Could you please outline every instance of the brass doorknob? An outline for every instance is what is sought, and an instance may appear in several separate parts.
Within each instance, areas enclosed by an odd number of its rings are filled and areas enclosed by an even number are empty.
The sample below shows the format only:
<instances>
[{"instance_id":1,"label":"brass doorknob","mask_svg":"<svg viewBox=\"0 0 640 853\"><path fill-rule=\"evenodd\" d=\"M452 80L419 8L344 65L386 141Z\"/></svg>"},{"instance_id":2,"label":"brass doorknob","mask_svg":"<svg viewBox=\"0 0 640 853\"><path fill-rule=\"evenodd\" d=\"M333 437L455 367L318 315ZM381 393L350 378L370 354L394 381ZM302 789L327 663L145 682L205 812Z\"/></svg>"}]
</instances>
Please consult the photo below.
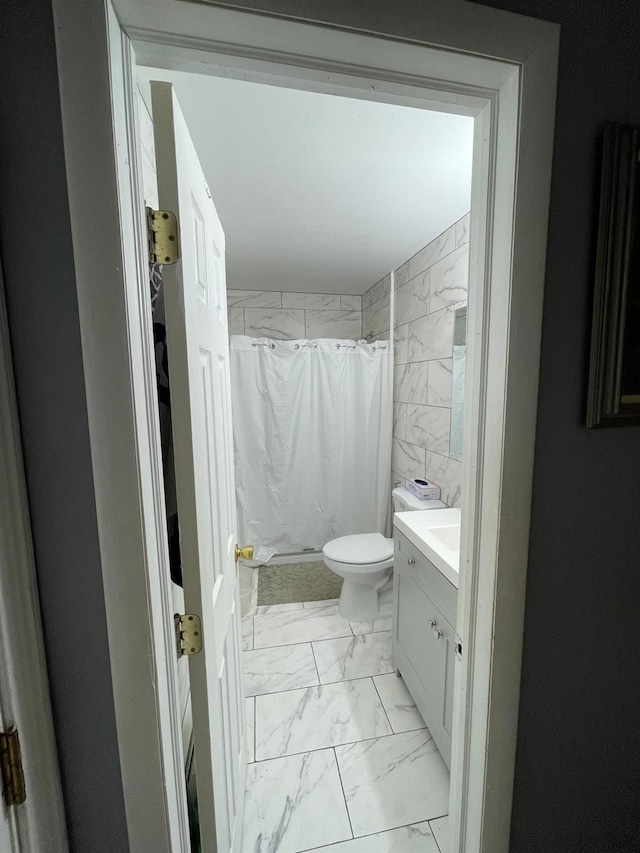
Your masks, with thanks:
<instances>
[{"instance_id":1,"label":"brass doorknob","mask_svg":"<svg viewBox=\"0 0 640 853\"><path fill-rule=\"evenodd\" d=\"M239 559L252 560L254 555L254 547L251 545L240 548L236 543L235 550L235 560L237 563Z\"/></svg>"}]
</instances>

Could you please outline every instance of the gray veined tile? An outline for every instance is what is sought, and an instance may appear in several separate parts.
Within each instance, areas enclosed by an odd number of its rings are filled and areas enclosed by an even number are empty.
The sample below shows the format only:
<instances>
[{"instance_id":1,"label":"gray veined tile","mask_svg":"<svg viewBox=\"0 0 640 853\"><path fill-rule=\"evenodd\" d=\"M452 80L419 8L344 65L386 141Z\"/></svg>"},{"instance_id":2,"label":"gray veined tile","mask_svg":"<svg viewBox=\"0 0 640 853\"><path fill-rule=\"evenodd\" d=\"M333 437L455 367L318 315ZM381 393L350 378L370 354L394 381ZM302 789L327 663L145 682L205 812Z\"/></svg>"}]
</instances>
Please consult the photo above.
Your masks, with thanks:
<instances>
[{"instance_id":1,"label":"gray veined tile","mask_svg":"<svg viewBox=\"0 0 640 853\"><path fill-rule=\"evenodd\" d=\"M409 327L408 348L408 358L410 362L419 362L434 359L451 358L453 349L453 330L455 309L451 306L437 311L410 323Z\"/></svg>"},{"instance_id":2,"label":"gray veined tile","mask_svg":"<svg viewBox=\"0 0 640 853\"><path fill-rule=\"evenodd\" d=\"M281 308L281 292L261 291L227 289L227 307L270 308Z\"/></svg>"},{"instance_id":3,"label":"gray veined tile","mask_svg":"<svg viewBox=\"0 0 640 853\"><path fill-rule=\"evenodd\" d=\"M241 618L242 640L242 647L244 651L253 649L253 616L246 616Z\"/></svg>"},{"instance_id":4,"label":"gray veined tile","mask_svg":"<svg viewBox=\"0 0 640 853\"><path fill-rule=\"evenodd\" d=\"M316 848L306 853L440 853L428 821L423 822L371 835L364 836L321 848Z\"/></svg>"},{"instance_id":5,"label":"gray veined tile","mask_svg":"<svg viewBox=\"0 0 640 853\"><path fill-rule=\"evenodd\" d=\"M244 313L242 307L230 307L228 310L228 335L244 335Z\"/></svg>"},{"instance_id":6,"label":"gray veined tile","mask_svg":"<svg viewBox=\"0 0 640 853\"><path fill-rule=\"evenodd\" d=\"M264 615L282 612L287 612L304 609L302 603L282 603L284 604L266 605L259 605L256 609L256 615Z\"/></svg>"},{"instance_id":7,"label":"gray veined tile","mask_svg":"<svg viewBox=\"0 0 640 853\"><path fill-rule=\"evenodd\" d=\"M353 636L348 622L339 615L336 607L326 609L322 608L306 609L280 613L254 616L254 648L258 649L273 646L278 646L339 637Z\"/></svg>"},{"instance_id":8,"label":"gray veined tile","mask_svg":"<svg viewBox=\"0 0 640 853\"><path fill-rule=\"evenodd\" d=\"M426 728L426 725L411 696L402 678L393 673L375 677L373 679L394 732L394 734Z\"/></svg>"},{"instance_id":9,"label":"gray veined tile","mask_svg":"<svg viewBox=\"0 0 640 853\"><path fill-rule=\"evenodd\" d=\"M420 273L432 266L440 260L450 254L455 248L455 225L452 225L445 231L413 256L409 262L410 268L408 277L413 278Z\"/></svg>"},{"instance_id":10,"label":"gray veined tile","mask_svg":"<svg viewBox=\"0 0 640 853\"><path fill-rule=\"evenodd\" d=\"M380 612L378 618L372 621L364 622L349 622L354 635L359 635L382 631L391 631L392 627L392 604L381 604L379 608Z\"/></svg>"},{"instance_id":11,"label":"gray veined tile","mask_svg":"<svg viewBox=\"0 0 640 853\"><path fill-rule=\"evenodd\" d=\"M303 609L315 609L319 607L337 607L340 599L330 599L326 600L309 601L303 602Z\"/></svg>"},{"instance_id":12,"label":"gray veined tile","mask_svg":"<svg viewBox=\"0 0 640 853\"><path fill-rule=\"evenodd\" d=\"M425 463L425 477L437 483L441 489L441 499L449 506L460 506L462 499L462 462L426 450Z\"/></svg>"},{"instance_id":13,"label":"gray veined tile","mask_svg":"<svg viewBox=\"0 0 640 853\"><path fill-rule=\"evenodd\" d=\"M407 404L406 442L446 456L449 452L450 422L450 408Z\"/></svg>"},{"instance_id":14,"label":"gray veined tile","mask_svg":"<svg viewBox=\"0 0 640 853\"><path fill-rule=\"evenodd\" d=\"M430 271L427 269L396 290L395 313L395 325L400 326L429 313L430 309Z\"/></svg>"},{"instance_id":15,"label":"gray veined tile","mask_svg":"<svg viewBox=\"0 0 640 853\"><path fill-rule=\"evenodd\" d=\"M339 599L331 599L333 600L309 602L303 605L305 612L309 610L315 610L314 616L317 617L324 615L325 616L332 616L338 614L338 609Z\"/></svg>"},{"instance_id":16,"label":"gray veined tile","mask_svg":"<svg viewBox=\"0 0 640 853\"><path fill-rule=\"evenodd\" d=\"M468 213L458 221L455 226L456 232L456 248L457 248L464 244L469 242L470 213Z\"/></svg>"},{"instance_id":17,"label":"gray veined tile","mask_svg":"<svg viewBox=\"0 0 640 853\"><path fill-rule=\"evenodd\" d=\"M451 829L451 825L449 815L430 821L430 826L439 848L439 853L451 853L452 848Z\"/></svg>"},{"instance_id":18,"label":"gray veined tile","mask_svg":"<svg viewBox=\"0 0 640 853\"><path fill-rule=\"evenodd\" d=\"M395 278L394 276L395 288L397 289L401 287L411 278L410 267L410 260L407 260L395 270Z\"/></svg>"},{"instance_id":19,"label":"gray veined tile","mask_svg":"<svg viewBox=\"0 0 640 853\"><path fill-rule=\"evenodd\" d=\"M408 478L425 477L425 457L426 453L425 449L408 443L398 439L393 439L392 444L392 470L396 472L404 479Z\"/></svg>"},{"instance_id":20,"label":"gray veined tile","mask_svg":"<svg viewBox=\"0 0 640 853\"><path fill-rule=\"evenodd\" d=\"M341 306L340 301L340 296L332 294L319 294L292 292L282 292L282 308L297 309L323 309L340 310Z\"/></svg>"},{"instance_id":21,"label":"gray veined tile","mask_svg":"<svg viewBox=\"0 0 640 853\"><path fill-rule=\"evenodd\" d=\"M427 362L394 365L394 399L398 402L406 402L423 404L427 403L428 371Z\"/></svg>"},{"instance_id":22,"label":"gray veined tile","mask_svg":"<svg viewBox=\"0 0 640 853\"><path fill-rule=\"evenodd\" d=\"M428 378L427 401L428 405L450 407L452 398L452 358L442 359L429 361L428 366Z\"/></svg>"},{"instance_id":23,"label":"gray veined tile","mask_svg":"<svg viewBox=\"0 0 640 853\"><path fill-rule=\"evenodd\" d=\"M468 268L469 258L468 245L463 245L448 256L440 261L431 268L430 299L430 310L434 312L444 307L466 299L468 291Z\"/></svg>"},{"instance_id":24,"label":"gray veined tile","mask_svg":"<svg viewBox=\"0 0 640 853\"><path fill-rule=\"evenodd\" d=\"M305 310L256 308L244 308L245 322L245 334L254 337L265 337L277 339L300 339L305 338Z\"/></svg>"},{"instance_id":25,"label":"gray veined tile","mask_svg":"<svg viewBox=\"0 0 640 853\"><path fill-rule=\"evenodd\" d=\"M387 274L363 294L362 299L362 309L365 309L383 297L390 293L390 275Z\"/></svg>"},{"instance_id":26,"label":"gray veined tile","mask_svg":"<svg viewBox=\"0 0 640 853\"><path fill-rule=\"evenodd\" d=\"M359 340L362 335L362 315L360 311L330 310L306 310L306 335L307 339L324 338L333 338L353 340Z\"/></svg>"},{"instance_id":27,"label":"gray veined tile","mask_svg":"<svg viewBox=\"0 0 640 853\"><path fill-rule=\"evenodd\" d=\"M449 772L428 730L414 731L348 745L338 746L335 750L354 836L360 836L435 818L447 814L449 795Z\"/></svg>"},{"instance_id":28,"label":"gray veined tile","mask_svg":"<svg viewBox=\"0 0 640 853\"><path fill-rule=\"evenodd\" d=\"M255 701L254 697L245 698L246 737L247 747L247 758L249 764L255 761Z\"/></svg>"},{"instance_id":29,"label":"gray veined tile","mask_svg":"<svg viewBox=\"0 0 640 853\"><path fill-rule=\"evenodd\" d=\"M387 294L363 310L362 315L362 320L363 334L365 337L370 334L377 336L390 328L390 296Z\"/></svg>"},{"instance_id":30,"label":"gray veined tile","mask_svg":"<svg viewBox=\"0 0 640 853\"><path fill-rule=\"evenodd\" d=\"M242 846L243 853L292 853L338 842L352 837L335 756L333 749L325 749L251 764L248 768Z\"/></svg>"},{"instance_id":31,"label":"gray veined tile","mask_svg":"<svg viewBox=\"0 0 640 853\"><path fill-rule=\"evenodd\" d=\"M321 684L367 677L392 671L391 656L391 631L366 634L313 643L313 649Z\"/></svg>"},{"instance_id":32,"label":"gray veined tile","mask_svg":"<svg viewBox=\"0 0 640 853\"><path fill-rule=\"evenodd\" d=\"M245 695L252 696L289 690L317 685L319 681L313 653L310 643L300 643L302 644L247 651L243 653L243 660Z\"/></svg>"},{"instance_id":33,"label":"gray veined tile","mask_svg":"<svg viewBox=\"0 0 640 853\"><path fill-rule=\"evenodd\" d=\"M394 402L393 407L393 437L403 440L406 440L407 410L407 403L402 403Z\"/></svg>"},{"instance_id":34,"label":"gray veined tile","mask_svg":"<svg viewBox=\"0 0 640 853\"><path fill-rule=\"evenodd\" d=\"M256 697L256 761L373 738L393 733L371 678L363 678L281 693Z\"/></svg>"},{"instance_id":35,"label":"gray veined tile","mask_svg":"<svg viewBox=\"0 0 640 853\"><path fill-rule=\"evenodd\" d=\"M407 362L408 330L408 324L398 326L396 319L396 327L394 331L394 364L399 365Z\"/></svg>"},{"instance_id":36,"label":"gray veined tile","mask_svg":"<svg viewBox=\"0 0 640 853\"><path fill-rule=\"evenodd\" d=\"M344 310L353 311L362 311L362 297L359 295L348 295L342 294L340 297L340 308Z\"/></svg>"}]
</instances>

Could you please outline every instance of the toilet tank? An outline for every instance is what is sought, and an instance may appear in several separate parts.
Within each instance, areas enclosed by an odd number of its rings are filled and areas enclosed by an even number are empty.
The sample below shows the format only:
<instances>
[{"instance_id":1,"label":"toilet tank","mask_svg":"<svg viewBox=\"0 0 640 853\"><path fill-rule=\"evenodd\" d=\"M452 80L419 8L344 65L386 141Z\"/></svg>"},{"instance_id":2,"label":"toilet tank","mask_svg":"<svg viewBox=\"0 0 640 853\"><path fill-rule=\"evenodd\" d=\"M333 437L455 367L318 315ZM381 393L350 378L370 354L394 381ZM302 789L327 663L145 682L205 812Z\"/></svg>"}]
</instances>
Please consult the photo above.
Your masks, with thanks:
<instances>
[{"instance_id":1,"label":"toilet tank","mask_svg":"<svg viewBox=\"0 0 640 853\"><path fill-rule=\"evenodd\" d=\"M393 512L399 512L446 508L446 504L439 500L421 500L416 496L403 487L398 487L393 489L392 494Z\"/></svg>"}]
</instances>

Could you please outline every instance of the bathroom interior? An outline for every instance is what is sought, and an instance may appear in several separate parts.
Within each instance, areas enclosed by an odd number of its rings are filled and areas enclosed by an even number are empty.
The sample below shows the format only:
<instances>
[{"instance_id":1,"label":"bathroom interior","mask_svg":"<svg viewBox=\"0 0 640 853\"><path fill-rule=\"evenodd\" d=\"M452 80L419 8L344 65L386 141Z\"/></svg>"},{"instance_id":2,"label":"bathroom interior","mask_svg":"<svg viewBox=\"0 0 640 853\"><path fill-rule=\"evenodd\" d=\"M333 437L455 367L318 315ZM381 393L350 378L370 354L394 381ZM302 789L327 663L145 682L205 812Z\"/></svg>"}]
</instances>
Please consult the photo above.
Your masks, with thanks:
<instances>
[{"instance_id":1,"label":"bathroom interior","mask_svg":"<svg viewBox=\"0 0 640 853\"><path fill-rule=\"evenodd\" d=\"M226 236L227 294L238 540L246 549L239 570L248 766L242 851L369 853L449 853L448 820L460 538L469 240L473 120L461 116L235 80L140 68L138 81L142 172L146 204L158 206L149 80L172 82L203 166ZM189 743L189 673L181 660L185 754ZM174 605L180 613L180 584L175 576Z\"/></svg>"}]
</instances>

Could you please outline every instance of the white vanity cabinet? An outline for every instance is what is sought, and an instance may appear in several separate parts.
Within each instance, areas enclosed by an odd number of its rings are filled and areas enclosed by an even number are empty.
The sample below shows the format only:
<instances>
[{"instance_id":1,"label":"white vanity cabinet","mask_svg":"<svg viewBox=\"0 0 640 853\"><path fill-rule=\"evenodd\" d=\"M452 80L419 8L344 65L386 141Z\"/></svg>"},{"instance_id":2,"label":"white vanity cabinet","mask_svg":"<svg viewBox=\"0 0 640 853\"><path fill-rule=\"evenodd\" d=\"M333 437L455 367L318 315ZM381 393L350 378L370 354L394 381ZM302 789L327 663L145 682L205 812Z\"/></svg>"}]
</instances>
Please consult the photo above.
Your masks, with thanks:
<instances>
[{"instance_id":1,"label":"white vanity cabinet","mask_svg":"<svg viewBox=\"0 0 640 853\"><path fill-rule=\"evenodd\" d=\"M450 766L455 656L455 626L457 603L457 589L422 552L396 528L395 533L393 628L393 666L402 676L446 763Z\"/></svg>"}]
</instances>

